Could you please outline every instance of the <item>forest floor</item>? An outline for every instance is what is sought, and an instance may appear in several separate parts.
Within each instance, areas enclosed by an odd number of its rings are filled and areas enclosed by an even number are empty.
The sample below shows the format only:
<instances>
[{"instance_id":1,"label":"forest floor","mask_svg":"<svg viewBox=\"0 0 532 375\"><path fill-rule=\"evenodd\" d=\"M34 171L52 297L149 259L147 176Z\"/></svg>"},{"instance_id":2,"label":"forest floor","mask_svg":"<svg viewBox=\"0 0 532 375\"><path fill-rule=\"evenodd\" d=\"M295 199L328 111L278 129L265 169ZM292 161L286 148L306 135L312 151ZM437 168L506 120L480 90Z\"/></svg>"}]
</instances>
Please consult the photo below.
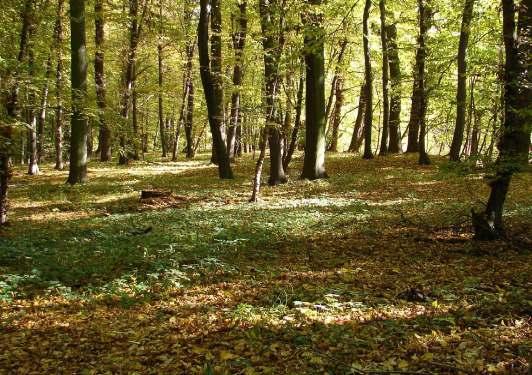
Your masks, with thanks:
<instances>
[{"instance_id":1,"label":"forest floor","mask_svg":"<svg viewBox=\"0 0 532 375\"><path fill-rule=\"evenodd\" d=\"M22 167L16 170L11 189L11 225L0 232L0 374L43 374L47 373L230 374L378 374L383 373L428 374L529 373L532 329L531 263L532 176L523 173L513 180L505 211L510 241L473 242L469 218L469 210L487 199L488 189L479 170L452 167L437 158L433 166L419 167L413 156L384 157L365 162L354 155L327 155L328 180L310 182L293 178L286 186L263 188L259 204L248 203L254 162L247 156L235 165L235 181L218 181L216 168L208 164L206 155L190 162L138 162L128 168L92 162L89 169L90 183L74 187L65 184L67 173L54 171L51 165L43 165L41 176L26 176ZM172 190L173 197L141 202L138 195L142 189ZM297 159L293 171L301 169Z\"/></svg>"}]
</instances>

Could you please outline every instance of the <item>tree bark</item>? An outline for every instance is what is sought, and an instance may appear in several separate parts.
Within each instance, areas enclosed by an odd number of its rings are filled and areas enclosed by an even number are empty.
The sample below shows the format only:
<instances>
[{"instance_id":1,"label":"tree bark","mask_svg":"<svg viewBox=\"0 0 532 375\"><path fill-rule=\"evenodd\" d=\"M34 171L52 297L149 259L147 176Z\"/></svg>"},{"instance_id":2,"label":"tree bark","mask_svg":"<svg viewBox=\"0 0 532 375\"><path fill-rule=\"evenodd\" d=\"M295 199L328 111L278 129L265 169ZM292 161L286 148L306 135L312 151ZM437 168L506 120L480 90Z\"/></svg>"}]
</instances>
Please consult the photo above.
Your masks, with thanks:
<instances>
[{"instance_id":1,"label":"tree bark","mask_svg":"<svg viewBox=\"0 0 532 375\"><path fill-rule=\"evenodd\" d=\"M207 106L209 121L213 144L213 148L216 154L220 179L232 179L233 175L223 134L222 135L224 118L223 99L223 86L221 69L222 65L221 17L220 0L200 0L200 17L198 25L198 46L200 69L200 73L204 90ZM210 4L212 36L210 37L211 41L211 56L209 56L209 4Z\"/></svg>"},{"instance_id":2,"label":"tree bark","mask_svg":"<svg viewBox=\"0 0 532 375\"><path fill-rule=\"evenodd\" d=\"M164 0L159 0L159 38L157 46L158 68L158 117L160 137L161 142L162 154L163 158L167 156L167 140L164 120L163 91L163 55L163 42L162 35L163 31L162 10L162 1Z\"/></svg>"},{"instance_id":3,"label":"tree bark","mask_svg":"<svg viewBox=\"0 0 532 375\"><path fill-rule=\"evenodd\" d=\"M70 146L70 157L68 183L73 184L82 183L86 181L87 177L87 146L88 124L86 113L84 113L86 104L87 94L87 63L86 46L85 23L85 0L70 0L71 54L71 83L72 105Z\"/></svg>"},{"instance_id":4,"label":"tree bark","mask_svg":"<svg viewBox=\"0 0 532 375\"><path fill-rule=\"evenodd\" d=\"M312 180L326 178L327 174L325 170L325 156L326 144L325 129L326 125L325 110L325 91L324 42L325 34L323 26L323 15L318 13L317 10L311 9L306 21L304 42L305 46L306 80L306 101L305 110L306 132L304 162L303 167L302 178ZM311 8L317 8L322 4L322 0L309 0L308 2Z\"/></svg>"},{"instance_id":5,"label":"tree bark","mask_svg":"<svg viewBox=\"0 0 532 375\"><path fill-rule=\"evenodd\" d=\"M506 58L505 62L504 87L504 108L505 116L501 131L501 137L498 144L499 154L496 167L496 175L490 182L491 192L485 210L481 213L473 212L473 222L475 233L475 238L481 240L492 240L504 236L503 209L513 174L528 164L528 156L532 118L530 111L532 104L532 88L529 67L531 63L532 49L530 42L532 35L530 24L532 20L532 8L523 0L517 3L512 0L502 0L503 24L503 33ZM518 16L517 25L515 14L518 10Z\"/></svg>"},{"instance_id":6,"label":"tree bark","mask_svg":"<svg viewBox=\"0 0 532 375\"><path fill-rule=\"evenodd\" d=\"M292 158L297 146L298 136L299 130L301 127L301 118L305 85L305 72L303 71L304 67L302 67L302 72L300 73L300 77L297 95L295 110L295 114L294 127L292 130L290 141L285 157L283 161L283 166L286 172L292 159Z\"/></svg>"},{"instance_id":7,"label":"tree bark","mask_svg":"<svg viewBox=\"0 0 532 375\"><path fill-rule=\"evenodd\" d=\"M104 0L96 0L94 9L95 13L95 46L96 48L94 66L96 94L96 101L98 109L99 137L99 141L100 161L106 162L111 160L111 130L107 123L105 118L106 104L106 90L104 64L104 36L105 21L104 10Z\"/></svg>"},{"instance_id":8,"label":"tree bark","mask_svg":"<svg viewBox=\"0 0 532 375\"><path fill-rule=\"evenodd\" d=\"M382 133L379 154L384 155L388 153L389 124L390 114L389 84L389 56L388 43L386 19L386 13L385 0L380 0L379 3L381 26L380 32L381 34L382 56L382 82L383 110Z\"/></svg>"},{"instance_id":9,"label":"tree bark","mask_svg":"<svg viewBox=\"0 0 532 375\"><path fill-rule=\"evenodd\" d=\"M58 0L55 29L57 61L56 70L55 88L56 108L55 113L54 136L55 160L55 170L61 170L64 168L63 159L63 105L62 94L64 83L63 72L64 68L64 64L62 48L64 40L63 31L64 0Z\"/></svg>"},{"instance_id":10,"label":"tree bark","mask_svg":"<svg viewBox=\"0 0 532 375\"><path fill-rule=\"evenodd\" d=\"M402 152L401 139L401 132L400 128L401 116L401 98L402 94L401 89L401 73L399 56L399 52L397 44L397 28L395 24L387 25L387 32L389 56L389 62L391 86L391 97L389 121L389 137L388 152L394 154Z\"/></svg>"},{"instance_id":11,"label":"tree bark","mask_svg":"<svg viewBox=\"0 0 532 375\"><path fill-rule=\"evenodd\" d=\"M32 84L28 88L28 103L27 114L28 136L28 152L29 156L28 165L28 175L39 175L38 156L37 122L36 103L36 91ZM35 74L34 67L35 67L33 38L35 33L35 25L33 24L29 31L28 60L29 74L30 78L34 78Z\"/></svg>"},{"instance_id":12,"label":"tree bark","mask_svg":"<svg viewBox=\"0 0 532 375\"><path fill-rule=\"evenodd\" d=\"M364 52L365 74L365 102L364 125L364 152L363 159L373 159L373 154L371 145L372 131L373 103L373 76L371 64L371 59L369 43L369 32L368 21L371 4L371 0L366 0L363 16L363 42Z\"/></svg>"},{"instance_id":13,"label":"tree bark","mask_svg":"<svg viewBox=\"0 0 532 375\"><path fill-rule=\"evenodd\" d=\"M418 44L419 60L417 66L418 70L417 74L419 82L418 81L419 89L419 126L420 130L419 135L419 156L418 163L421 165L426 165L430 164L430 160L426 151L426 126L427 96L425 78L426 39L428 19L427 9L425 3L426 0L418 0L419 20L419 31Z\"/></svg>"},{"instance_id":14,"label":"tree bark","mask_svg":"<svg viewBox=\"0 0 532 375\"><path fill-rule=\"evenodd\" d=\"M464 5L457 60L458 64L457 89L456 96L456 116L455 127L450 150L450 161L459 161L463 138L465 124L466 106L466 93L467 71L467 51L469 40L471 20L472 20L474 0L465 0Z\"/></svg>"},{"instance_id":15,"label":"tree bark","mask_svg":"<svg viewBox=\"0 0 532 375\"><path fill-rule=\"evenodd\" d=\"M339 129L340 127L342 116L342 111L344 100L344 96L343 77L339 76L336 81L335 98L335 106L333 111L332 126L331 142L328 150L332 152L338 152Z\"/></svg>"},{"instance_id":16,"label":"tree bark","mask_svg":"<svg viewBox=\"0 0 532 375\"><path fill-rule=\"evenodd\" d=\"M45 80L44 85L42 89L41 96L41 100L39 110L39 115L37 121L37 136L38 140L37 145L37 162L40 163L44 158L45 129L49 92L49 81L52 70L52 60L51 55L47 58L45 70ZM55 31L54 33L54 45L55 43Z\"/></svg>"},{"instance_id":17,"label":"tree bark","mask_svg":"<svg viewBox=\"0 0 532 375\"><path fill-rule=\"evenodd\" d=\"M241 112L240 106L241 98L241 88L243 80L243 52L245 45L247 30L247 13L246 15L247 3L245 0L237 4L239 9L238 15L232 14L231 18L233 31L232 36L232 46L234 51L235 59L233 70L233 92L231 98L231 103L230 124L228 128L227 145L230 161L234 159L236 154L236 142L237 128L240 122Z\"/></svg>"},{"instance_id":18,"label":"tree bark","mask_svg":"<svg viewBox=\"0 0 532 375\"><path fill-rule=\"evenodd\" d=\"M354 128L350 144L348 151L351 152L358 152L362 144L363 136L363 126L362 126L364 118L364 114L366 109L366 102L365 98L366 92L365 81L361 87L361 90L359 96L359 101L357 113L357 116L355 120Z\"/></svg>"}]
</instances>

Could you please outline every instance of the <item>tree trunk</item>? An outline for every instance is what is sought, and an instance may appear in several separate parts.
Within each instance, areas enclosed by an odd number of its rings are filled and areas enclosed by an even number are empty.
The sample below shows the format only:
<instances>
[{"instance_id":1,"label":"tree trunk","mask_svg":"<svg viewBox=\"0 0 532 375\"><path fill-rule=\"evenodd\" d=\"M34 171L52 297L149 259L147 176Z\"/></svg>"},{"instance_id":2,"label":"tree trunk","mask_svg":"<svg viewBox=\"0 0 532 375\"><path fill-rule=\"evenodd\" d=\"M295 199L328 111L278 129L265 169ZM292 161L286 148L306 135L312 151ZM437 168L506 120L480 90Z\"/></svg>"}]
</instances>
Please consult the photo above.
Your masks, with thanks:
<instances>
[{"instance_id":1,"label":"tree trunk","mask_svg":"<svg viewBox=\"0 0 532 375\"><path fill-rule=\"evenodd\" d=\"M263 128L261 131L260 152L259 157L257 161L255 169L255 173L253 183L253 188L252 195L249 201L253 203L258 201L260 190L262 172L265 156L266 150L267 132L267 128Z\"/></svg>"},{"instance_id":2,"label":"tree trunk","mask_svg":"<svg viewBox=\"0 0 532 375\"><path fill-rule=\"evenodd\" d=\"M218 164L219 176L222 179L232 179L233 175L223 134L222 135L224 117L223 100L223 84L221 68L222 64L221 57L222 48L221 33L221 12L219 0L200 0L200 17L198 25L198 47L200 67L200 72L206 100L210 128L212 136L213 148L215 150ZM210 4L212 37L211 35L211 56L209 56L209 2Z\"/></svg>"},{"instance_id":3,"label":"tree trunk","mask_svg":"<svg viewBox=\"0 0 532 375\"><path fill-rule=\"evenodd\" d=\"M243 79L243 73L242 69L243 59L243 52L245 44L247 29L247 16L246 11L247 3L245 0L238 4L239 11L238 15L234 14L231 15L233 33L232 34L232 45L235 56L235 62L233 70L233 92L231 98L230 124L228 128L227 143L228 152L230 160L233 160L235 156L236 146L236 136L238 124L240 123L240 115L241 87Z\"/></svg>"},{"instance_id":4,"label":"tree trunk","mask_svg":"<svg viewBox=\"0 0 532 375\"><path fill-rule=\"evenodd\" d=\"M305 74L302 66L302 71L300 77L297 95L297 99L295 109L295 120L291 135L290 143L283 162L283 166L286 172L288 169L294 153L297 147L298 133L301 126L301 118L303 102L303 98L305 85Z\"/></svg>"},{"instance_id":5,"label":"tree trunk","mask_svg":"<svg viewBox=\"0 0 532 375\"><path fill-rule=\"evenodd\" d=\"M336 97L334 111L333 110L332 129L331 142L328 150L332 152L338 152L338 148L339 130L341 122L342 116L342 109L344 101L343 77L339 76L336 83L335 96Z\"/></svg>"},{"instance_id":6,"label":"tree trunk","mask_svg":"<svg viewBox=\"0 0 532 375\"><path fill-rule=\"evenodd\" d=\"M85 0L70 0L71 54L71 84L72 106L71 125L69 174L67 182L71 184L84 183L87 178L87 141L88 125L86 113L84 113L87 99L87 63L86 46L85 23Z\"/></svg>"},{"instance_id":7,"label":"tree trunk","mask_svg":"<svg viewBox=\"0 0 532 375\"><path fill-rule=\"evenodd\" d=\"M530 24L532 20L532 7L528 6L526 1L521 1L515 5L513 0L502 0L503 22L503 32L506 58L504 79L505 87L504 107L505 115L501 137L498 145L499 155L496 168L496 175L490 183L491 191L485 210L481 213L473 213L473 223L475 231L475 238L481 240L492 240L504 236L503 213L504 204L509 188L512 175L528 164L528 155L530 144L530 125L532 121L530 110L532 103L532 90L529 67L531 63L532 50L530 42L532 35ZM516 9L519 12L516 26L515 13Z\"/></svg>"},{"instance_id":8,"label":"tree trunk","mask_svg":"<svg viewBox=\"0 0 532 375\"><path fill-rule=\"evenodd\" d=\"M39 175L38 156L37 122L36 103L36 91L32 84L28 86L28 105L27 114L28 136L28 151L29 155L28 168L28 175ZM34 68L35 63L34 58L34 47L32 39L34 37L35 29L35 25L32 25L29 32L28 59L29 74L30 78L34 78L35 73Z\"/></svg>"},{"instance_id":9,"label":"tree trunk","mask_svg":"<svg viewBox=\"0 0 532 375\"><path fill-rule=\"evenodd\" d=\"M193 81L192 79L188 82L189 86L189 91L187 101L187 114L185 122L186 147L186 157L189 159L193 159L195 152L193 143L193 127L194 105L194 88Z\"/></svg>"},{"instance_id":10,"label":"tree trunk","mask_svg":"<svg viewBox=\"0 0 532 375\"><path fill-rule=\"evenodd\" d=\"M52 60L51 55L47 58L45 70L45 80L43 88L41 94L41 100L39 110L39 114L37 122L37 136L38 140L37 145L37 160L40 164L44 156L45 130L45 126L47 111L49 92L49 80L52 70ZM55 31L54 34L54 45L56 40L55 35Z\"/></svg>"},{"instance_id":11,"label":"tree trunk","mask_svg":"<svg viewBox=\"0 0 532 375\"><path fill-rule=\"evenodd\" d=\"M464 132L466 109L466 93L467 71L467 50L469 41L470 27L473 11L474 0L465 0L462 21L457 60L458 64L457 89L456 96L456 116L455 127L450 150L450 161L459 161Z\"/></svg>"},{"instance_id":12,"label":"tree trunk","mask_svg":"<svg viewBox=\"0 0 532 375\"><path fill-rule=\"evenodd\" d=\"M279 65L284 45L284 9L281 9L281 4L277 1L261 0L259 3L261 23L261 29L264 36L262 41L264 53L263 51L265 86L265 101L266 105L265 122L267 136L270 149L270 174L268 182L272 186L288 182L283 167L283 136L281 128L281 117L279 113L278 95L280 90L281 79L279 69Z\"/></svg>"},{"instance_id":13,"label":"tree trunk","mask_svg":"<svg viewBox=\"0 0 532 375\"><path fill-rule=\"evenodd\" d=\"M63 102L62 97L63 85L63 75L64 65L62 49L63 43L63 26L64 0L58 0L55 29L57 60L55 89L56 107L55 114L54 135L55 157L55 170L61 170L64 168L63 159Z\"/></svg>"},{"instance_id":14,"label":"tree trunk","mask_svg":"<svg viewBox=\"0 0 532 375\"><path fill-rule=\"evenodd\" d=\"M421 165L426 165L430 164L430 160L426 151L426 124L427 98L425 78L426 39L428 19L427 10L425 4L425 0L418 0L419 20L419 31L418 44L419 61L417 65L418 71L417 75L419 82L419 124L420 131L419 134L419 156L418 163Z\"/></svg>"},{"instance_id":15,"label":"tree trunk","mask_svg":"<svg viewBox=\"0 0 532 375\"><path fill-rule=\"evenodd\" d=\"M352 136L350 144L348 151L351 152L358 152L362 144L363 136L363 128L362 124L364 119L364 115L366 108L366 102L365 98L366 92L365 82L361 87L361 91L360 91L358 108L357 112L357 116L355 120L354 130Z\"/></svg>"},{"instance_id":16,"label":"tree trunk","mask_svg":"<svg viewBox=\"0 0 532 375\"><path fill-rule=\"evenodd\" d=\"M380 32L381 34L382 56L382 84L383 108L382 135L379 154L384 155L388 153L389 124L390 112L389 87L389 57L388 42L386 20L385 0L380 0L379 3L381 26Z\"/></svg>"},{"instance_id":17,"label":"tree trunk","mask_svg":"<svg viewBox=\"0 0 532 375\"><path fill-rule=\"evenodd\" d=\"M371 0L366 0L363 16L363 41L364 51L365 73L365 102L364 125L364 152L363 159L373 159L373 154L371 146L372 130L373 104L373 76L371 64L371 60L369 42L369 32L368 21L371 4Z\"/></svg>"},{"instance_id":18,"label":"tree trunk","mask_svg":"<svg viewBox=\"0 0 532 375\"><path fill-rule=\"evenodd\" d=\"M323 15L316 13L316 10L311 10L312 13L307 16L307 23L305 26L305 39L306 85L306 100L305 111L306 131L304 160L302 178L312 180L328 177L325 170L325 152L326 148L325 129L326 125L325 110L325 89L324 84L325 78L324 55L324 42L325 34L323 26ZM309 0L308 2L312 9L322 4L322 0Z\"/></svg>"},{"instance_id":19,"label":"tree trunk","mask_svg":"<svg viewBox=\"0 0 532 375\"><path fill-rule=\"evenodd\" d=\"M98 135L99 141L100 161L106 162L111 160L111 130L108 125L105 118L106 104L106 91L104 65L104 30L105 26L104 9L104 0L96 0L94 9L95 13L95 46L96 48L94 66L96 94L96 101L98 109L99 137Z\"/></svg>"},{"instance_id":20,"label":"tree trunk","mask_svg":"<svg viewBox=\"0 0 532 375\"><path fill-rule=\"evenodd\" d=\"M397 28L395 24L387 25L387 33L389 56L389 62L391 86L391 99L389 121L389 137L388 152L393 154L402 152L401 139L400 120L401 114L401 73L399 55L399 50L397 44Z\"/></svg>"}]
</instances>

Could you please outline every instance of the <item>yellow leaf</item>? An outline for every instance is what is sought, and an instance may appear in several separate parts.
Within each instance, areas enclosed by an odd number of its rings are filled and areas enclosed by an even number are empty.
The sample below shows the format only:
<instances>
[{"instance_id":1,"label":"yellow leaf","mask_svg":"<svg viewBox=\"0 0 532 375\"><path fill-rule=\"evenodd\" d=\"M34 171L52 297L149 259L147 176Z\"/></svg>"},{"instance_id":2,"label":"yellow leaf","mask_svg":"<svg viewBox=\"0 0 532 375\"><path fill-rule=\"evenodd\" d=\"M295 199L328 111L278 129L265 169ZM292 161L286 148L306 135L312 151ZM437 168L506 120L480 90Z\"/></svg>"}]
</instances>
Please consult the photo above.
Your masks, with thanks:
<instances>
[{"instance_id":1,"label":"yellow leaf","mask_svg":"<svg viewBox=\"0 0 532 375\"><path fill-rule=\"evenodd\" d=\"M219 353L219 357L221 361L226 361L231 360L237 358L239 356L227 351L222 351Z\"/></svg>"},{"instance_id":2,"label":"yellow leaf","mask_svg":"<svg viewBox=\"0 0 532 375\"><path fill-rule=\"evenodd\" d=\"M421 356L422 361L423 360L426 361L432 361L433 357L433 354L429 352L426 353Z\"/></svg>"}]
</instances>

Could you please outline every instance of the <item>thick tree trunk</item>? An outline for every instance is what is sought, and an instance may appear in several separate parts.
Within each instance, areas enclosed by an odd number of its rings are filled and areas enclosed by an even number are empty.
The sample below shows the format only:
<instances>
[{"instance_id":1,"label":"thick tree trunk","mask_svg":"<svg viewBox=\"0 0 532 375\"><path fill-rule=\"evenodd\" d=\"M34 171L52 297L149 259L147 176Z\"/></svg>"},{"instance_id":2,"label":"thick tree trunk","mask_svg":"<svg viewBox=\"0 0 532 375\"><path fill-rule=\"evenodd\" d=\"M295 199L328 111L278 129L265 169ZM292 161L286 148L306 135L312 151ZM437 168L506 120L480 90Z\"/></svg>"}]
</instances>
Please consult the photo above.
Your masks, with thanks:
<instances>
[{"instance_id":1,"label":"thick tree trunk","mask_svg":"<svg viewBox=\"0 0 532 375\"><path fill-rule=\"evenodd\" d=\"M373 101L373 76L371 64L371 59L369 43L369 32L368 21L371 4L371 0L366 0L363 16L363 43L364 51L365 73L365 102L364 125L364 152L363 159L372 159L373 155L371 142L372 134Z\"/></svg>"},{"instance_id":2,"label":"thick tree trunk","mask_svg":"<svg viewBox=\"0 0 532 375\"><path fill-rule=\"evenodd\" d=\"M359 96L359 102L357 111L357 115L355 121L354 128L349 148L348 149L349 152L358 152L362 144L363 136L363 125L364 115L366 108L365 98L366 92L365 82L361 87L361 90Z\"/></svg>"},{"instance_id":3,"label":"thick tree trunk","mask_svg":"<svg viewBox=\"0 0 532 375\"><path fill-rule=\"evenodd\" d=\"M401 98L402 94L401 89L401 73L399 56L399 52L397 44L397 28L395 24L387 25L387 32L389 56L389 62L391 86L391 97L389 121L389 138L388 153L398 153L402 152L400 123L401 121Z\"/></svg>"},{"instance_id":4,"label":"thick tree trunk","mask_svg":"<svg viewBox=\"0 0 532 375\"><path fill-rule=\"evenodd\" d=\"M466 108L466 93L467 71L467 51L469 40L471 19L472 20L474 0L465 0L464 5L457 60L458 64L457 89L456 96L456 116L455 127L450 150L450 161L459 161L463 138L464 133Z\"/></svg>"},{"instance_id":5,"label":"thick tree trunk","mask_svg":"<svg viewBox=\"0 0 532 375\"><path fill-rule=\"evenodd\" d=\"M381 26L380 32L381 34L382 56L382 80L383 114L382 135L379 154L384 155L388 153L389 124L390 116L389 82L389 55L387 31L385 0L380 0L379 3Z\"/></svg>"},{"instance_id":6,"label":"thick tree trunk","mask_svg":"<svg viewBox=\"0 0 532 375\"><path fill-rule=\"evenodd\" d=\"M325 92L324 41L325 35L323 25L323 14L312 13L307 16L307 23L305 26L305 41L306 83L306 95L305 116L306 126L305 149L302 178L312 180L326 178L325 163L326 140L325 133L326 122L325 113ZM309 4L313 9L322 4L322 0L309 0ZM316 10L311 10L311 12L316 12Z\"/></svg>"},{"instance_id":7,"label":"thick tree trunk","mask_svg":"<svg viewBox=\"0 0 532 375\"><path fill-rule=\"evenodd\" d=\"M98 137L99 141L100 161L106 162L111 160L111 130L107 123L105 118L106 104L106 91L104 65L104 30L105 26L104 9L104 0L96 0L94 9L95 13L95 46L96 48L94 66L96 94L96 101L98 109L98 113L99 133Z\"/></svg>"},{"instance_id":8,"label":"thick tree trunk","mask_svg":"<svg viewBox=\"0 0 532 375\"><path fill-rule=\"evenodd\" d=\"M243 80L243 72L242 68L243 62L243 52L245 45L247 29L247 13L246 15L247 1L238 2L239 14L232 14L231 18L233 31L232 36L232 45L235 56L235 63L233 69L233 92L231 98L230 124L228 128L227 143L228 152L230 160L234 160L237 151L236 144L237 127L239 126L241 114L240 104L241 100L241 88Z\"/></svg>"},{"instance_id":9,"label":"thick tree trunk","mask_svg":"<svg viewBox=\"0 0 532 375\"><path fill-rule=\"evenodd\" d=\"M200 67L200 72L206 100L210 128L212 136L213 145L216 155L218 164L219 176L222 179L232 179L233 175L223 134L224 109L223 108L223 87L221 67L222 67L221 54L222 45L221 36L221 12L219 0L200 0L200 17L198 25L198 47ZM210 4L212 37L211 35L211 56L209 56L209 4Z\"/></svg>"},{"instance_id":10,"label":"thick tree trunk","mask_svg":"<svg viewBox=\"0 0 532 375\"><path fill-rule=\"evenodd\" d=\"M503 214L504 203L508 192L512 175L528 164L528 153L530 145L530 125L532 121L530 110L532 103L532 87L528 68L531 64L532 48L530 42L532 35L530 24L532 20L532 9L524 0L515 5L513 0L502 0L503 22L503 32L506 58L505 63L505 76L504 105L505 114L501 137L498 145L499 153L496 175L490 183L491 191L485 210L481 213L473 213L473 223L475 231L475 238L481 240L490 240L499 238L504 235ZM519 12L516 26L515 13L516 9Z\"/></svg>"},{"instance_id":11,"label":"thick tree trunk","mask_svg":"<svg viewBox=\"0 0 532 375\"><path fill-rule=\"evenodd\" d=\"M279 65L284 45L284 18L282 6L278 1L261 0L259 3L259 8L261 20L261 26L263 37L263 51L266 111L265 116L266 131L270 150L270 174L268 182L272 186L287 182L287 178L284 171L282 159L283 157L283 141L284 139L281 128L282 127L279 112L278 93L279 95L281 79L279 69Z\"/></svg>"},{"instance_id":12,"label":"thick tree trunk","mask_svg":"<svg viewBox=\"0 0 532 375\"><path fill-rule=\"evenodd\" d=\"M87 94L87 63L86 46L85 23L85 0L70 0L71 54L71 83L72 105L70 146L70 157L68 183L73 184L82 183L86 181L87 177L87 143L88 123L86 114L84 112L86 104Z\"/></svg>"}]
</instances>

